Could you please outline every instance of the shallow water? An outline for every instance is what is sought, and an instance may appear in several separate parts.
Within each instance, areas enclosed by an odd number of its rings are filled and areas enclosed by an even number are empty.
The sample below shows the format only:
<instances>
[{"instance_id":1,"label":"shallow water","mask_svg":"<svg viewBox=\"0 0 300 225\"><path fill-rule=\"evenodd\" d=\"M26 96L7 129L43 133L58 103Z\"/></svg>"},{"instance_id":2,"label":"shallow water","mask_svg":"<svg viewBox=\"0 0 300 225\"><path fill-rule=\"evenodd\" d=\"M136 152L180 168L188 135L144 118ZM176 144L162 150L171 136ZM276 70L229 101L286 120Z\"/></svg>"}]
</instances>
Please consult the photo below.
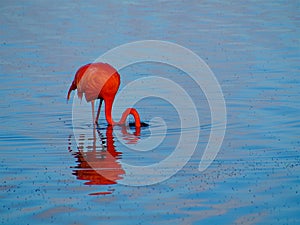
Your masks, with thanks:
<instances>
[{"instance_id":1,"label":"shallow water","mask_svg":"<svg viewBox=\"0 0 300 225\"><path fill-rule=\"evenodd\" d=\"M0 210L2 224L149 224L161 224L169 222L176 224L299 224L299 191L300 157L299 152L300 124L299 59L300 53L299 36L299 5L298 1L272 3L211 1L200 3L193 1L187 3L181 2L160 1L155 4L149 1L99 2L95 1L90 3L67 1L63 3L50 1L28 1L21 3L16 0L0 4L1 103L0 158L1 201ZM82 123L78 128L89 131L90 136L81 136L82 144L76 144L72 122L72 104L66 104L66 93L78 67L94 60L109 49L128 42L145 39L152 39L172 41L190 49L203 58L213 71L222 88L227 108L227 126L225 139L217 157L206 171L199 172L198 166L211 130L219 128L211 125L209 108L205 96L195 83L182 72L164 65L149 63L127 67L120 71L122 82L121 88L126 84L142 76L159 75L173 80L181 85L193 99L199 113L200 127L181 131L179 118L175 109L165 101L157 98L147 98L136 105L145 123L159 115L164 119L168 127L164 138L162 125L154 120L150 125L164 141L156 148L146 152L133 151L130 147L151 135L148 127L142 128L139 137L134 135L135 129L126 128L124 133L119 126L112 131L107 126L102 112L99 129L93 134L91 125ZM196 129L201 129L196 150L184 168L167 180L148 186L133 186L120 184L129 175L119 162L142 166L158 162L171 154L182 131L192 136ZM106 172L111 179L102 178L85 160L89 157L93 159L104 159L97 168ZM155 179L158 174L144 174L144 179Z\"/></svg>"}]
</instances>

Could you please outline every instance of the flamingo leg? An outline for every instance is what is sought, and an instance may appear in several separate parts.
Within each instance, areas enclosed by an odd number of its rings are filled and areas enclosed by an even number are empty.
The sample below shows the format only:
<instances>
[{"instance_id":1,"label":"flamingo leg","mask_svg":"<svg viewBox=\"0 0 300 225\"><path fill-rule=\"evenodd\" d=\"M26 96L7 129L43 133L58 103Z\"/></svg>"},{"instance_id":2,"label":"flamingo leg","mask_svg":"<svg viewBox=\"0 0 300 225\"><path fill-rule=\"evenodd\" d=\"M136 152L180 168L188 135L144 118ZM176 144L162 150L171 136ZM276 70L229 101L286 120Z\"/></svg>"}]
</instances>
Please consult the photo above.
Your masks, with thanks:
<instances>
[{"instance_id":1,"label":"flamingo leg","mask_svg":"<svg viewBox=\"0 0 300 225\"><path fill-rule=\"evenodd\" d=\"M100 115L101 106L102 106L103 99L100 99L100 101L97 114L96 118L95 123L98 124L98 120Z\"/></svg>"},{"instance_id":2,"label":"flamingo leg","mask_svg":"<svg viewBox=\"0 0 300 225\"><path fill-rule=\"evenodd\" d=\"M95 121L94 119L95 117L94 104L94 100L91 101L92 111L92 118L93 124L95 124L94 120Z\"/></svg>"}]
</instances>

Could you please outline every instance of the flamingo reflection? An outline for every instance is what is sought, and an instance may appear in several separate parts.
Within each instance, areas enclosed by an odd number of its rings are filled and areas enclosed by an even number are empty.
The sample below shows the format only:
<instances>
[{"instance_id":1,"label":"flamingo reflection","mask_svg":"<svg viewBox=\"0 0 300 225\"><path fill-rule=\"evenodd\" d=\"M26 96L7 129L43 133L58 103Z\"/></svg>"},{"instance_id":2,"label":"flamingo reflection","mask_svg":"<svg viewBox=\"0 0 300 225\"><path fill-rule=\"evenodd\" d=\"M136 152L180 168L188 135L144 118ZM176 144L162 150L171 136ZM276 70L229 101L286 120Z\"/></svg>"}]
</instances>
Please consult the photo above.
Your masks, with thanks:
<instances>
[{"instance_id":1,"label":"flamingo reflection","mask_svg":"<svg viewBox=\"0 0 300 225\"><path fill-rule=\"evenodd\" d=\"M93 137L88 137L83 134L80 135L78 140L78 151L74 153L74 157L76 158L77 166L73 167L74 168L73 173L77 178L77 179L87 181L83 184L90 185L112 185L117 183L122 178L125 173L119 161L117 160L121 159L122 153L115 149L113 133L113 126L107 126L106 131L106 135L103 135L99 129L93 128ZM121 133L122 131L122 138L127 141L128 144L135 144L139 140L140 132L140 128L136 128L135 132L132 134L128 133L126 126L122 126ZM91 194L89 195L100 195L111 194L113 191L105 191ZM71 137L69 137L69 151L72 151L71 146Z\"/></svg>"}]
</instances>

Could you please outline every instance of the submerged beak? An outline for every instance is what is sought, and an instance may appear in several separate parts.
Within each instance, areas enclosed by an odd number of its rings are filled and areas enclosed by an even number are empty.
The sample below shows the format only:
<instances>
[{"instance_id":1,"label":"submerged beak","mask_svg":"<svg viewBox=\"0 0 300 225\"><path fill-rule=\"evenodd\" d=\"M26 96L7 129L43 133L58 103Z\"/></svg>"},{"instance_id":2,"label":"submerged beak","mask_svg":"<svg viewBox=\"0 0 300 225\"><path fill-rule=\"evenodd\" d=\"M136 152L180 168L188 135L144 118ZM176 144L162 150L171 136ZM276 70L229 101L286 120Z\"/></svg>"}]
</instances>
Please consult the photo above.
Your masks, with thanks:
<instances>
[{"instance_id":1,"label":"submerged beak","mask_svg":"<svg viewBox=\"0 0 300 225\"><path fill-rule=\"evenodd\" d=\"M67 97L67 103L70 98L70 95L72 91L76 89L76 85L74 83L73 81L69 89Z\"/></svg>"}]
</instances>

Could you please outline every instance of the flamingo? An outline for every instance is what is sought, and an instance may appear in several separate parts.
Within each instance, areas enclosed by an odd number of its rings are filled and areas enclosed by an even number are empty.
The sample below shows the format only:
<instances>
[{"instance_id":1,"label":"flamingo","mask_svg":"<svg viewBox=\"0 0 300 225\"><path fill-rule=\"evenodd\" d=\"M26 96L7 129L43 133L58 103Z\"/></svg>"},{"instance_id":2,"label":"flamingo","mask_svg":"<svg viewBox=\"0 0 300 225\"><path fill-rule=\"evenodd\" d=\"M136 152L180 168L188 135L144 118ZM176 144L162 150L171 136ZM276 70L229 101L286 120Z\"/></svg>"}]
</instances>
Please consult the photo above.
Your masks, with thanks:
<instances>
[{"instance_id":1,"label":"flamingo","mask_svg":"<svg viewBox=\"0 0 300 225\"><path fill-rule=\"evenodd\" d=\"M74 79L69 89L67 97L67 101L69 100L71 92L77 89L78 98L82 99L83 93L85 94L86 101L91 103L92 109L93 123L98 125L98 121L100 114L101 107L104 100L105 106L105 114L106 120L109 125L124 125L128 116L131 115L134 117L136 129L141 127L141 123L139 114L135 108L127 108L123 113L121 118L119 122L115 122L112 118L112 108L115 96L119 88L120 84L120 76L118 72L110 65L105 63L98 62L96 63L90 63L83 66L79 68L75 75ZM94 121L94 114L95 110L94 107L96 99L100 99L100 103L98 109L96 118Z\"/></svg>"}]
</instances>

